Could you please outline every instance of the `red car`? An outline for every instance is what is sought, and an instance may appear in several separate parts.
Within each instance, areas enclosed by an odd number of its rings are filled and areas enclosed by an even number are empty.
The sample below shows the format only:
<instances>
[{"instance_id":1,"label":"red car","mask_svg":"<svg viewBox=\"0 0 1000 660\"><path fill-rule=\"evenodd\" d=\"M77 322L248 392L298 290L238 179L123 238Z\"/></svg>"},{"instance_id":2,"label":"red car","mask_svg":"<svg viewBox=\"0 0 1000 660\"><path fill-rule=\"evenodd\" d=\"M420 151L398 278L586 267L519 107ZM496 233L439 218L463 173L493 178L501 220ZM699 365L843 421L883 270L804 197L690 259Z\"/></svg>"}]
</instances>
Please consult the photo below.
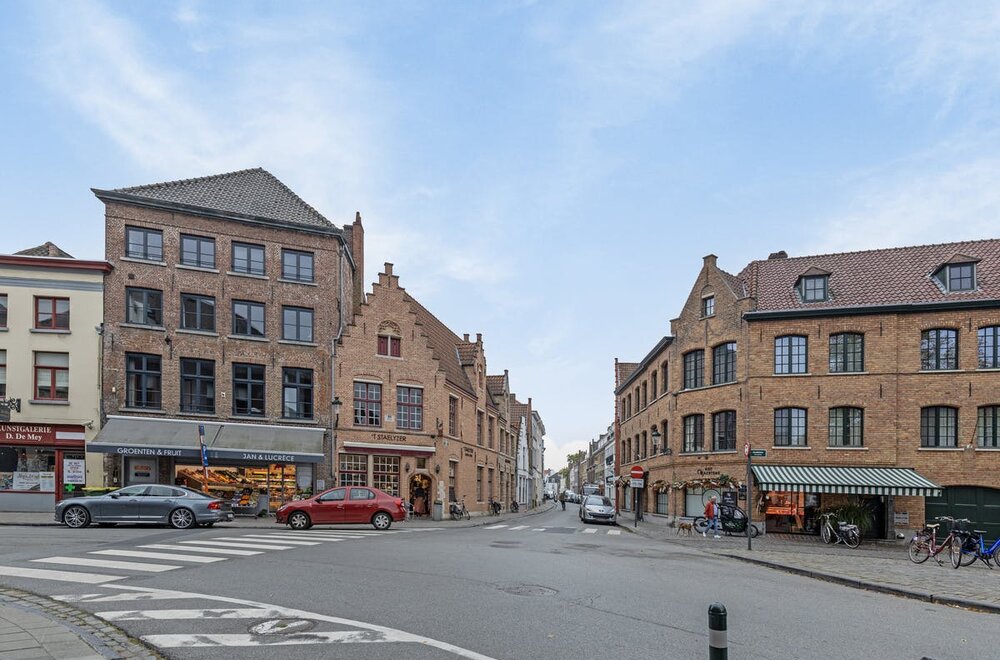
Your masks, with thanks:
<instances>
[{"instance_id":1,"label":"red car","mask_svg":"<svg viewBox=\"0 0 1000 660\"><path fill-rule=\"evenodd\" d=\"M283 505L276 511L276 521L296 530L308 529L315 524L362 524L369 523L379 530L387 530L393 522L405 520L405 508L401 498L392 496L376 488L350 486L329 489L308 499L290 502Z\"/></svg>"}]
</instances>

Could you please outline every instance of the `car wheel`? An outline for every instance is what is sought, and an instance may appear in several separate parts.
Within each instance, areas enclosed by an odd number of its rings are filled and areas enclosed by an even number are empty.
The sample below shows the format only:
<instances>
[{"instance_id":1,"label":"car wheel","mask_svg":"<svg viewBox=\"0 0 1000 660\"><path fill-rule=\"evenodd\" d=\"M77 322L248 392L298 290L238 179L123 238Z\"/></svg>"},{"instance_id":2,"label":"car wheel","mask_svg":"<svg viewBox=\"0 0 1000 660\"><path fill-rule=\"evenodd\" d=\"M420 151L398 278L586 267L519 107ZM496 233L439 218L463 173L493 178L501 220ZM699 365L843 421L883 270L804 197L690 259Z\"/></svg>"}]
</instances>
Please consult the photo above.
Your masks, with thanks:
<instances>
[{"instance_id":1,"label":"car wheel","mask_svg":"<svg viewBox=\"0 0 1000 660\"><path fill-rule=\"evenodd\" d=\"M299 511L290 514L287 524L292 530L304 530L309 529L312 525L310 517L306 513Z\"/></svg>"},{"instance_id":2,"label":"car wheel","mask_svg":"<svg viewBox=\"0 0 1000 660\"><path fill-rule=\"evenodd\" d=\"M187 529L196 526L196 520L194 514L191 510L184 508L177 508L170 513L168 519L171 526L176 529Z\"/></svg>"},{"instance_id":3,"label":"car wheel","mask_svg":"<svg viewBox=\"0 0 1000 660\"><path fill-rule=\"evenodd\" d=\"M377 512L373 517L371 523L378 530L385 530L389 529L392 523L392 519L386 512Z\"/></svg>"},{"instance_id":4,"label":"car wheel","mask_svg":"<svg viewBox=\"0 0 1000 660\"><path fill-rule=\"evenodd\" d=\"M90 524L90 516L89 512L85 507L78 505L74 505L67 508L63 515L63 521L69 528L84 528Z\"/></svg>"}]
</instances>

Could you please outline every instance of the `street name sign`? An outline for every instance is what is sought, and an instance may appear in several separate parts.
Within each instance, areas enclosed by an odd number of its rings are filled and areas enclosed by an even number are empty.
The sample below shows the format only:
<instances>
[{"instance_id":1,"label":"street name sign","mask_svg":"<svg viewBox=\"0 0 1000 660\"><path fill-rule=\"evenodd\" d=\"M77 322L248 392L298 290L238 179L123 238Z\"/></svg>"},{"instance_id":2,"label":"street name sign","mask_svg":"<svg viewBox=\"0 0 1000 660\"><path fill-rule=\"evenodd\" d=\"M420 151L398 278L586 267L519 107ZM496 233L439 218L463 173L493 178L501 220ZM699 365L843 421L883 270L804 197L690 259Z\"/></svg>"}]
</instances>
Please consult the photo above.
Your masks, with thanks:
<instances>
[{"instance_id":1,"label":"street name sign","mask_svg":"<svg viewBox=\"0 0 1000 660\"><path fill-rule=\"evenodd\" d=\"M766 449L755 449L750 451L750 457L766 457L767 453Z\"/></svg>"},{"instance_id":2,"label":"street name sign","mask_svg":"<svg viewBox=\"0 0 1000 660\"><path fill-rule=\"evenodd\" d=\"M632 478L630 481L630 488L634 489L639 488L639 489L644 488L644 479L638 478L640 479Z\"/></svg>"}]
</instances>

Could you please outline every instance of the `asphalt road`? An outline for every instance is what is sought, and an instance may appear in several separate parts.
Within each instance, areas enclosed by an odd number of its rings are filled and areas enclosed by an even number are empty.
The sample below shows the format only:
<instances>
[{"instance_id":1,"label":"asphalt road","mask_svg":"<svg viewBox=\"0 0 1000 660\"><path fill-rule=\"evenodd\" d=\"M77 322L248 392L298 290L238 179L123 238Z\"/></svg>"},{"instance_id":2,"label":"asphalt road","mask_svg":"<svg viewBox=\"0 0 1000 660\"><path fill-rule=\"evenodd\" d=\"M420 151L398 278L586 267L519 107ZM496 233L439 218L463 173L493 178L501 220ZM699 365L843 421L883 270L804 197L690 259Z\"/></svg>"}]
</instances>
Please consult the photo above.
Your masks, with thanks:
<instances>
[{"instance_id":1,"label":"asphalt road","mask_svg":"<svg viewBox=\"0 0 1000 660\"><path fill-rule=\"evenodd\" d=\"M405 523L385 533L328 528L292 533L282 528L179 531L142 528L87 529L0 527L0 583L65 599L158 646L165 655L178 658L269 658L278 644L282 658L595 658L600 657L707 658L707 605L718 600L729 609L730 658L997 658L1000 617L848 588L707 555L694 548L647 540L622 529L580 524L572 507L529 517L503 527L407 531Z\"/></svg>"}]
</instances>

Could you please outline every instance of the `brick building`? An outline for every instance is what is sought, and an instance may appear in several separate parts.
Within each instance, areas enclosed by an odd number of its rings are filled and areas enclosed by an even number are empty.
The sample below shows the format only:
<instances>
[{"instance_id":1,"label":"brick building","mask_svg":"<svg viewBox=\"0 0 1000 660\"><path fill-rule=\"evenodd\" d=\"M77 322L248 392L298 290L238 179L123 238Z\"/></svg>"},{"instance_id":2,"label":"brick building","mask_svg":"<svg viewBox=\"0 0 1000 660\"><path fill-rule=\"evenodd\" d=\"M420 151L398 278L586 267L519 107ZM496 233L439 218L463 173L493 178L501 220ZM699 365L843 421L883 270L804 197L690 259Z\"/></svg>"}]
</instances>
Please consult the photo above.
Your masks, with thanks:
<instances>
[{"instance_id":1,"label":"brick building","mask_svg":"<svg viewBox=\"0 0 1000 660\"><path fill-rule=\"evenodd\" d=\"M459 337L403 289L389 262L344 332L338 351L335 384L336 397L345 403L337 428L336 449L339 484L361 484L374 486L412 502L416 515L433 514L433 502L440 501L447 516L447 503L463 499L471 512L485 512L490 498L502 498L513 489L515 444L508 421L512 414L506 404L498 403L498 396L510 392L507 375L488 384L482 335Z\"/></svg>"},{"instance_id":2,"label":"brick building","mask_svg":"<svg viewBox=\"0 0 1000 660\"><path fill-rule=\"evenodd\" d=\"M986 525L995 536L1000 529L1000 302L1000 240L980 241L790 258L781 252L751 263L735 277L717 267L715 255L708 255L679 316L671 322L671 331L638 363L616 362L616 424L622 475L639 462L650 471L642 501L645 510L673 515L700 515L707 495L737 489L746 482L745 442L768 452L766 458L756 460L749 504L772 532L813 530L818 511L851 497L872 509L878 536L914 526L935 515L960 515Z\"/></svg>"},{"instance_id":3,"label":"brick building","mask_svg":"<svg viewBox=\"0 0 1000 660\"><path fill-rule=\"evenodd\" d=\"M310 491L330 472L330 450L332 346L355 307L363 265L363 230L359 218L351 225L336 227L264 169L252 169L207 177L94 192L105 204L106 257L116 268L106 279L104 300L103 391L104 426L90 450L104 453L109 484L181 483L200 488L205 480L199 452L200 435L208 448L208 487L215 494L237 497L243 505L272 510L299 491Z\"/></svg>"}]
</instances>

